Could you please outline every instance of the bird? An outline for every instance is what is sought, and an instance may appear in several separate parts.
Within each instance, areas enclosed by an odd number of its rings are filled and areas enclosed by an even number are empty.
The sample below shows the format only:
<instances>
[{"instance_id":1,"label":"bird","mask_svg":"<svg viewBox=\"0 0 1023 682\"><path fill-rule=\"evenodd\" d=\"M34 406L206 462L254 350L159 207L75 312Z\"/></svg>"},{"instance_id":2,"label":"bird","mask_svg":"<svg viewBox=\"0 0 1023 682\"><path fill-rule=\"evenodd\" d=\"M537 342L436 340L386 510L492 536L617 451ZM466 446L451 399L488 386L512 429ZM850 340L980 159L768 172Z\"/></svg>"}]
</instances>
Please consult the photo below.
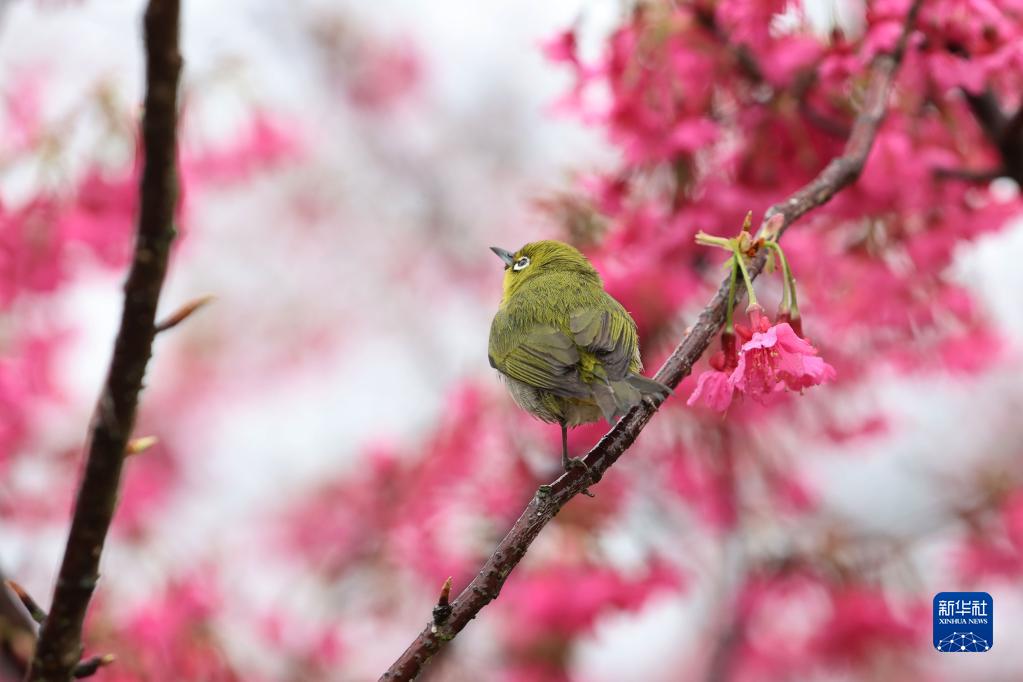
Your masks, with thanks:
<instances>
[{"instance_id":1,"label":"bird","mask_svg":"<svg viewBox=\"0 0 1023 682\"><path fill-rule=\"evenodd\" d=\"M491 325L488 350L489 364L499 372L517 405L538 419L561 426L562 464L566 472L574 467L588 468L581 458L568 457L568 428L605 418L611 425L644 399L660 402L673 392L666 385L641 375L642 368L636 323L624 307L605 290L602 278L584 254L570 245L553 239L528 243L514 252L498 247L490 248L504 263L503 294Z\"/></svg>"}]
</instances>

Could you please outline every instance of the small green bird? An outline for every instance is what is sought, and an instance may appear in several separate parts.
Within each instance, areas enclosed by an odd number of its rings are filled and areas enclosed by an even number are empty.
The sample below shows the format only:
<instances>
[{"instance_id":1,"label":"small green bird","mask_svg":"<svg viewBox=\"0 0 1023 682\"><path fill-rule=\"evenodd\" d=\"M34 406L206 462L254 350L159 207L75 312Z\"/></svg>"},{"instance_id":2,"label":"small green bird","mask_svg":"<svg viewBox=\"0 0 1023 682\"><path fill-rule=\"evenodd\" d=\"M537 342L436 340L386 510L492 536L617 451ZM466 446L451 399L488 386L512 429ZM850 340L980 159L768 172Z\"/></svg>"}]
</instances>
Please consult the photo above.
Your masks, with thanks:
<instances>
[{"instance_id":1,"label":"small green bird","mask_svg":"<svg viewBox=\"0 0 1023 682\"><path fill-rule=\"evenodd\" d=\"M635 322L623 306L605 291L601 277L582 253L566 243L549 240L529 243L514 253L495 247L490 248L505 264L502 301L490 327L489 362L504 378L517 405L544 422L560 424L562 433L562 462L566 470L583 462L568 457L567 428L599 420L602 415L611 424L646 397L664 399L672 391L661 383L639 375L642 368Z\"/></svg>"}]
</instances>

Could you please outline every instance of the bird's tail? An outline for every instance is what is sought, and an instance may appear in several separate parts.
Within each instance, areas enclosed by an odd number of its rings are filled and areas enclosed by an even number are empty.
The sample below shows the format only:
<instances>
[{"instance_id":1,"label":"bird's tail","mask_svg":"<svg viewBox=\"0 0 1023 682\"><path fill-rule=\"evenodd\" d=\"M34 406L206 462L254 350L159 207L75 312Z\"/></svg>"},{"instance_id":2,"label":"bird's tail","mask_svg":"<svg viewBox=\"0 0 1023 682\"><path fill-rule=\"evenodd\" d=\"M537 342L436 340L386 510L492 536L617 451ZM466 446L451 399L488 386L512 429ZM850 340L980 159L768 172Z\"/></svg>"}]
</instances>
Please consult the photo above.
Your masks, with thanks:
<instances>
[{"instance_id":1,"label":"bird's tail","mask_svg":"<svg viewBox=\"0 0 1023 682\"><path fill-rule=\"evenodd\" d=\"M673 391L665 385L652 379L636 374L630 374L623 379L615 381L594 382L591 386L594 399L608 423L614 423L646 398L652 398L660 402L667 398Z\"/></svg>"}]
</instances>

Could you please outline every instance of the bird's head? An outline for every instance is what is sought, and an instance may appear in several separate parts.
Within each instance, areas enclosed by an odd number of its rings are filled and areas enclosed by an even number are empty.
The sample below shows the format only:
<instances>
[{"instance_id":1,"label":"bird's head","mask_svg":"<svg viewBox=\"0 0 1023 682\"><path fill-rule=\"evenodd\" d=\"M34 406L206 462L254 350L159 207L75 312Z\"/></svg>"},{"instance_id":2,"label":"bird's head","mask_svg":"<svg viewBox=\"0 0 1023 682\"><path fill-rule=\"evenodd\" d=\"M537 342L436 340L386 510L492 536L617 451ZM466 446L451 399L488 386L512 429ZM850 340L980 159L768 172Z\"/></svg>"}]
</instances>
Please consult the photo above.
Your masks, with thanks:
<instances>
[{"instance_id":1,"label":"bird's head","mask_svg":"<svg viewBox=\"0 0 1023 682\"><path fill-rule=\"evenodd\" d=\"M569 244L552 240L545 240L526 244L514 253L498 247L490 248L505 263L505 271L502 302L511 296L525 283L545 274L558 273L573 274L602 286L599 275L584 255Z\"/></svg>"}]
</instances>

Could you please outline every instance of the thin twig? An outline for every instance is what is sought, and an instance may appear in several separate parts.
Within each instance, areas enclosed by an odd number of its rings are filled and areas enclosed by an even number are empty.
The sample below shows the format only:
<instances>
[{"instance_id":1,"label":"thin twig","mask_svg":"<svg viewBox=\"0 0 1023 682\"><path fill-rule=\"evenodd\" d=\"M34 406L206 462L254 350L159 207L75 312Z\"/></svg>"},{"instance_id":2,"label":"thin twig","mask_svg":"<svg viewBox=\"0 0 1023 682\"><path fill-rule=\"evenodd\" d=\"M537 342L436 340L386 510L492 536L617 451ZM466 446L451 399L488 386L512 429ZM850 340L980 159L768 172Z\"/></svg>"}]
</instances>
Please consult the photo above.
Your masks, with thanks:
<instances>
[{"instance_id":1,"label":"thin twig","mask_svg":"<svg viewBox=\"0 0 1023 682\"><path fill-rule=\"evenodd\" d=\"M202 307L213 301L215 297L211 295L205 295L188 302L182 306L169 316L156 324L155 332L160 333L168 330L178 325L189 317Z\"/></svg>"},{"instance_id":2,"label":"thin twig","mask_svg":"<svg viewBox=\"0 0 1023 682\"><path fill-rule=\"evenodd\" d=\"M179 0L150 0L144 18L146 57L146 87L143 130L144 167L140 187L140 209L134 255L124 290L124 307L106 381L94 413L83 476L77 494L71 526L48 617L44 621L27 678L30 682L66 682L71 679L82 655L82 627L88 605L98 579L99 560L114 511L125 452L135 421L138 400L155 333L155 315L173 237L177 187L175 167L178 81L182 63L178 47L179 23Z\"/></svg>"},{"instance_id":3,"label":"thin twig","mask_svg":"<svg viewBox=\"0 0 1023 682\"><path fill-rule=\"evenodd\" d=\"M88 659L82 661L76 665L72 672L72 676L76 679L91 677L101 668L111 664L117 659L113 654L107 654L102 656L93 656Z\"/></svg>"},{"instance_id":4,"label":"thin twig","mask_svg":"<svg viewBox=\"0 0 1023 682\"><path fill-rule=\"evenodd\" d=\"M642 403L620 420L583 459L587 467L568 471L551 484L541 486L510 530L499 543L478 574L451 604L452 612L441 627L430 622L379 680L388 682L411 680L418 676L427 660L458 634L486 605L497 597L507 577L525 554L534 539L568 501L596 482L633 443L659 406ZM915 0L906 18L902 34L892 54L881 56L874 62L863 109L857 117L842 155L832 160L815 179L782 202L768 208L763 225L774 215L784 215L784 223L778 230L779 236L796 219L827 202L860 175L884 114L897 69L902 58L922 0ZM729 284L727 277L693 327L655 375L656 380L673 388L690 373L694 364L708 347L725 322ZM761 248L749 262L750 277L756 277L765 267L769 250Z\"/></svg>"},{"instance_id":5,"label":"thin twig","mask_svg":"<svg viewBox=\"0 0 1023 682\"><path fill-rule=\"evenodd\" d=\"M153 436L145 436L131 439L128 443L125 449L125 456L130 456L140 454L145 452L158 443L157 437Z\"/></svg>"},{"instance_id":6,"label":"thin twig","mask_svg":"<svg viewBox=\"0 0 1023 682\"><path fill-rule=\"evenodd\" d=\"M34 622L40 624L44 622L47 616L45 612L24 588L14 580L5 580L6 584L15 594L21 602Z\"/></svg>"},{"instance_id":7,"label":"thin twig","mask_svg":"<svg viewBox=\"0 0 1023 682\"><path fill-rule=\"evenodd\" d=\"M939 166L934 168L933 172L936 178L944 180L959 180L978 183L989 182L1005 174L1003 169L978 170L962 168L955 168Z\"/></svg>"},{"instance_id":8,"label":"thin twig","mask_svg":"<svg viewBox=\"0 0 1023 682\"><path fill-rule=\"evenodd\" d=\"M7 583L2 572L0 572L0 624L0 680L19 679L24 677L33 650L36 637L36 624L27 612L23 600Z\"/></svg>"}]
</instances>

